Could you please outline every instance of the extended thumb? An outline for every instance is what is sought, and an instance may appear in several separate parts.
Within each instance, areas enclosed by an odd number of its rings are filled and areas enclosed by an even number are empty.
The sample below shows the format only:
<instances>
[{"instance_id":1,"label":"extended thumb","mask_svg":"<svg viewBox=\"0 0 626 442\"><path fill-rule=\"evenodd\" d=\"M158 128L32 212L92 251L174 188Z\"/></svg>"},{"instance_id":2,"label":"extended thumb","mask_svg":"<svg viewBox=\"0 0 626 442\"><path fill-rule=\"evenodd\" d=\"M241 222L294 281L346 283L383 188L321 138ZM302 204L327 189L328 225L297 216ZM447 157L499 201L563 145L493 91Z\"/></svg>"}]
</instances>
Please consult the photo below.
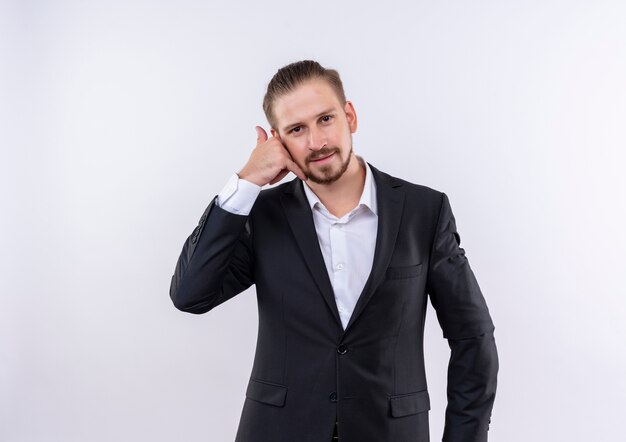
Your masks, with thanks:
<instances>
[{"instance_id":1,"label":"extended thumb","mask_svg":"<svg viewBox=\"0 0 626 442\"><path fill-rule=\"evenodd\" d=\"M257 133L257 144L260 143L267 141L268 137L268 136L266 132L263 128L259 126L255 126L255 129Z\"/></svg>"}]
</instances>

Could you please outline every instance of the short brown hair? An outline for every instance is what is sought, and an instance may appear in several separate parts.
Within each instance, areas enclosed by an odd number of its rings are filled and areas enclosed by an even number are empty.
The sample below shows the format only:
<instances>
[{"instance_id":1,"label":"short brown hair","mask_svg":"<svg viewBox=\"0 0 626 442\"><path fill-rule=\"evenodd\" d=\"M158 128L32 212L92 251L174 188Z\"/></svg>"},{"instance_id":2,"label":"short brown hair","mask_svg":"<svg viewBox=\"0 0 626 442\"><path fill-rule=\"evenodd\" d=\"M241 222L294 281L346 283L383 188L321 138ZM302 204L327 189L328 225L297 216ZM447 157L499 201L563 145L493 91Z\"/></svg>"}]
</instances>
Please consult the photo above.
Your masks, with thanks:
<instances>
[{"instance_id":1,"label":"short brown hair","mask_svg":"<svg viewBox=\"0 0 626 442\"><path fill-rule=\"evenodd\" d=\"M325 68L315 61L311 60L304 60L289 64L279 69L269 82L263 102L263 107L266 117L272 128L276 129L276 121L273 112L273 106L276 99L292 91L298 86L307 81L315 79L323 79L330 85L335 92L341 104L345 104L346 100L342 82L340 78L339 74L336 70Z\"/></svg>"}]
</instances>

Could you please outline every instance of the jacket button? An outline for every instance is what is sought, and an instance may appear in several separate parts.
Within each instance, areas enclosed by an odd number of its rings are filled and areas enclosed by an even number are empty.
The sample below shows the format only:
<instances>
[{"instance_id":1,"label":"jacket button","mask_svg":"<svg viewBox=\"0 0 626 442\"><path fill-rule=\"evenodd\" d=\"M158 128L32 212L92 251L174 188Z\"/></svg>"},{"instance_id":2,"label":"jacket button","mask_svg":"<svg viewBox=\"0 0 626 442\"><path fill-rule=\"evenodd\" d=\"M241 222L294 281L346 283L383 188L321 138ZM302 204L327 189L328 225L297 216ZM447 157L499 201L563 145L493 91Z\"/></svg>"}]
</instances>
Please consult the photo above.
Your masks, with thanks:
<instances>
[{"instance_id":1,"label":"jacket button","mask_svg":"<svg viewBox=\"0 0 626 442\"><path fill-rule=\"evenodd\" d=\"M330 402L336 403L337 401L337 396L336 392L332 392L329 397Z\"/></svg>"},{"instance_id":2,"label":"jacket button","mask_svg":"<svg viewBox=\"0 0 626 442\"><path fill-rule=\"evenodd\" d=\"M342 344L337 348L337 352L342 355L347 353L348 350L346 346Z\"/></svg>"}]
</instances>

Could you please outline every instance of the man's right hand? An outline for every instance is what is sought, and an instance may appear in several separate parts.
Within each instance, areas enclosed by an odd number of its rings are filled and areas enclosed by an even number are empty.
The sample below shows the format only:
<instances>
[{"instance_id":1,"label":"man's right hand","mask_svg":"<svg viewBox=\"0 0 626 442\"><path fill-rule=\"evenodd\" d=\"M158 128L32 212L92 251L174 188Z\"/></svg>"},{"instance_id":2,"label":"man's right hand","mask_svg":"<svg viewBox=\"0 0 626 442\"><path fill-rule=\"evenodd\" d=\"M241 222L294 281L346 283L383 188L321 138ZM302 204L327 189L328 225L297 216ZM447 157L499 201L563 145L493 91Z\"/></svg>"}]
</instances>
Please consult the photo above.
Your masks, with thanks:
<instances>
[{"instance_id":1,"label":"man's right hand","mask_svg":"<svg viewBox=\"0 0 626 442\"><path fill-rule=\"evenodd\" d=\"M307 180L306 176L300 168L293 160L287 149L282 143L278 137L273 137L269 138L265 130L259 126L256 126L257 136L257 144L252 153L247 163L237 175L241 178L261 186L268 184L273 184L279 181L291 171L303 181Z\"/></svg>"}]
</instances>

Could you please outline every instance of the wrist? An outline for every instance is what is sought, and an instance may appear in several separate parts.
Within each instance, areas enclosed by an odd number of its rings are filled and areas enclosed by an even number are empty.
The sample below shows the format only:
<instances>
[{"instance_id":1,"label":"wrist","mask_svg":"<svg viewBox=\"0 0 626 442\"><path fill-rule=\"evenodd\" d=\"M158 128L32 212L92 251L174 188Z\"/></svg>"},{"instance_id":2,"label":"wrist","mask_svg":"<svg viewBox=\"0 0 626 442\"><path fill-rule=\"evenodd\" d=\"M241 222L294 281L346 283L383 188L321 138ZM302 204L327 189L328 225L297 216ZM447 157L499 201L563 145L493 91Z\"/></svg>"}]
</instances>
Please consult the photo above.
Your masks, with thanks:
<instances>
[{"instance_id":1,"label":"wrist","mask_svg":"<svg viewBox=\"0 0 626 442\"><path fill-rule=\"evenodd\" d=\"M247 173L243 170L237 173L236 173L239 178L254 184L261 187L265 184L263 181Z\"/></svg>"}]
</instances>

